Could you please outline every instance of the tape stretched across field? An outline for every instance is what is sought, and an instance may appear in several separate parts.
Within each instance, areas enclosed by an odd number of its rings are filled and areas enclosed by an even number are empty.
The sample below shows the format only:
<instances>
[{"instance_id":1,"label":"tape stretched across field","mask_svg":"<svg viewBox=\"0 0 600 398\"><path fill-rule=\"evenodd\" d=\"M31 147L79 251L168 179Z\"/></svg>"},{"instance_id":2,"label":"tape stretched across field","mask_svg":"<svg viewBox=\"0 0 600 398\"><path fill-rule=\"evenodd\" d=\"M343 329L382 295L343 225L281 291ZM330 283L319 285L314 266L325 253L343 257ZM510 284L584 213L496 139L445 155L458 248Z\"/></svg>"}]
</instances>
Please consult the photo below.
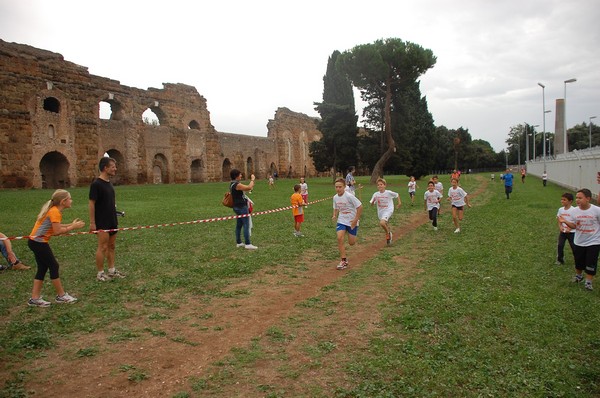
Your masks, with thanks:
<instances>
[{"instance_id":1,"label":"tape stretched across field","mask_svg":"<svg viewBox=\"0 0 600 398\"><path fill-rule=\"evenodd\" d=\"M252 216L257 216L289 210L298 206L288 206L280 208L257 212L254 212L250 214L236 215L221 217L210 218L198 220L181 222L177 222L144 226L126 227L113 229L82 232L73 232L61 235L62 236L70 236L91 234L95 234L98 232L105 232L126 231L146 229L184 225L204 223L229 220L234 219ZM14 237L0 238L0 240L18 240L34 238L37 236L16 236ZM308 202L308 204L313 204L332 199L331 196L314 201Z\"/></svg>"}]
</instances>

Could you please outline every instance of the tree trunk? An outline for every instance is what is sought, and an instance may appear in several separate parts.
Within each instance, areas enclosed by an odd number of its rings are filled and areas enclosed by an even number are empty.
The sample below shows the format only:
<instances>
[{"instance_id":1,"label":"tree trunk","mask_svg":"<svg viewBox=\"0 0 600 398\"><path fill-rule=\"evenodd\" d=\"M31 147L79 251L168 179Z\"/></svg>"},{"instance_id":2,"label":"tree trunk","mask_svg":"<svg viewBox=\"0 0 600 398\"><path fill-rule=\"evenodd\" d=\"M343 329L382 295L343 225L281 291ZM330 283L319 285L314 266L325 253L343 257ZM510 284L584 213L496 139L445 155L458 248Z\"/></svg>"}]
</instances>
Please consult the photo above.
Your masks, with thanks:
<instances>
[{"instance_id":1,"label":"tree trunk","mask_svg":"<svg viewBox=\"0 0 600 398\"><path fill-rule=\"evenodd\" d=\"M392 155L396 150L395 142L392 135L391 120L391 78L386 79L386 92L384 113L385 115L385 135L388 147L387 149L376 163L374 167L370 182L372 184L376 184L377 179L383 175L384 166Z\"/></svg>"}]
</instances>

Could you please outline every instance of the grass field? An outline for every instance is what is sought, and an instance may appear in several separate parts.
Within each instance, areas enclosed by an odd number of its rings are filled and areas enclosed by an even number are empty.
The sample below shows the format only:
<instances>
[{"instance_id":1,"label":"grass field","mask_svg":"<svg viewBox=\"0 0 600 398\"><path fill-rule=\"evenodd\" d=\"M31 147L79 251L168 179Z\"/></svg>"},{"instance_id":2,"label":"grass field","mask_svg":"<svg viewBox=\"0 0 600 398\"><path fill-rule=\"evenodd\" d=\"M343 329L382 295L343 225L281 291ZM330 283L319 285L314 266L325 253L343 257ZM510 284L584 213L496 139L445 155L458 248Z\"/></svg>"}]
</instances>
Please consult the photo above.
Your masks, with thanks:
<instances>
[{"instance_id":1,"label":"grass field","mask_svg":"<svg viewBox=\"0 0 600 398\"><path fill-rule=\"evenodd\" d=\"M526 185L517 180L511 200L506 200L501 182L490 183L487 175L468 175L460 183L470 194L482 189L472 199L473 208L466 211L461 234L454 234L448 204L440 220L440 231L433 232L427 223L402 236L394 245L369 253L365 261L353 267L352 258L360 249L383 239L374 208L365 206L357 246L350 250L351 268L310 298L294 304L294 310L263 325L265 330L240 347L225 347L221 358L206 365L166 395L180 398L205 396L332 397L600 397L599 281L592 293L570 282L574 264L568 247L565 267L554 266L557 231L555 217L563 190L551 184L543 188L540 180L528 176ZM335 268L337 257L330 199L309 205L303 229L306 238L294 239L291 210L255 216L251 242L260 248L253 252L235 248L233 220L189 223L233 214L219 203L228 183L116 187L118 209L127 211L119 227L154 226L120 232L117 239L117 266L128 278L108 283L96 282L93 258L97 239L92 235L54 237L50 243L61 266L61 278L67 291L80 299L77 304L44 309L27 307L34 271L5 271L0 276L0 360L2 364L0 397L40 396L36 382L41 375L49 380L56 369L44 362L55 356L72 368L92 366L122 341L140 343L162 338L186 346L193 356L198 333L224 333L236 326L228 323L207 327L209 317L218 318L218 313L183 314L190 302L241 302L272 285L299 283L316 269ZM51 197L51 190L0 191L0 231L9 236L27 235L43 202ZM288 206L295 181L283 179L272 192L262 180L251 195L257 212ZM404 204L391 221L396 231L402 231L411 217L423 212L422 195L427 181L421 179L415 206L410 206L404 176L388 177L389 188L400 193ZM161 380L161 374L138 363L116 363L113 376L123 376L132 389L128 396L142 396L143 388ZM70 189L75 203L63 214L66 221L78 217L87 221L87 188ZM335 192L329 178L308 181L311 201L331 197ZM12 243L22 261L35 267L33 256L22 239ZM375 189L364 176L357 178L366 186L359 195L366 205ZM180 323L182 329L172 330L160 325L167 318ZM42 292L47 299L55 295L48 280ZM249 281L249 289L229 289ZM97 341L83 346L75 344L86 339ZM449 185L449 176L441 176L446 189Z\"/></svg>"}]
</instances>

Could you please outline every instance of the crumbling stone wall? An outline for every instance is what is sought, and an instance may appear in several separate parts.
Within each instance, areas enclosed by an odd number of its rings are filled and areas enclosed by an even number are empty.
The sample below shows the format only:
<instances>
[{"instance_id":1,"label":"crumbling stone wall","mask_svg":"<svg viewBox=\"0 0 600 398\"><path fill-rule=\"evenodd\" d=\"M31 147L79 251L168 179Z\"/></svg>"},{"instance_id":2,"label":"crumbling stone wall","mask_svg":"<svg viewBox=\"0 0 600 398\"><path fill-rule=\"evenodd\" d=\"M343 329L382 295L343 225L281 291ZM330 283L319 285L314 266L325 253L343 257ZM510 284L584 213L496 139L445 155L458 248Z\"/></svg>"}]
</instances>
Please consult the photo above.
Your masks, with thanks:
<instances>
[{"instance_id":1,"label":"crumbling stone wall","mask_svg":"<svg viewBox=\"0 0 600 398\"><path fill-rule=\"evenodd\" d=\"M89 74L87 68L64 60L62 55L29 46L0 40L0 188L40 187L55 188L89 184L97 174L98 159L106 153L118 160L117 184L179 183L228 180L230 168L237 168L248 174L253 173L262 179L276 170L280 176L313 176L317 174L308 152L310 142L320 138L316 119L284 108L277 109L273 120L269 120L267 138L218 132L211 123L206 101L193 86L182 84L164 83L162 89L152 88L145 90L125 86L114 80ZM158 125L143 123L142 114L149 108L159 119ZM99 112L101 101L111 105L111 120L100 119Z\"/></svg>"}]
</instances>

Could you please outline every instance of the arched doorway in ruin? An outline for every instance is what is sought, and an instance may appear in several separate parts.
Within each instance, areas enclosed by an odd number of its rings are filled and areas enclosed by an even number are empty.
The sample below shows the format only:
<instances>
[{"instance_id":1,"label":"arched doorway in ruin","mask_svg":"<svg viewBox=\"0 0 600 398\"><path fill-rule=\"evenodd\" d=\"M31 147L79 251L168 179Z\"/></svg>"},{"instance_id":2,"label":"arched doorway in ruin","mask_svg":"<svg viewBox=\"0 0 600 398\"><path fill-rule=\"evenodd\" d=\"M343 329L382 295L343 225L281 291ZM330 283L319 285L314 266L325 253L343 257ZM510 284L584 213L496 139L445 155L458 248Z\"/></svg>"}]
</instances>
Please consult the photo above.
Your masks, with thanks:
<instances>
[{"instance_id":1,"label":"arched doorway in ruin","mask_svg":"<svg viewBox=\"0 0 600 398\"><path fill-rule=\"evenodd\" d=\"M166 157L160 153L155 155L152 168L153 182L155 184L169 183L168 172L168 165Z\"/></svg>"},{"instance_id":2,"label":"arched doorway in ruin","mask_svg":"<svg viewBox=\"0 0 600 398\"><path fill-rule=\"evenodd\" d=\"M126 166L124 157L121 152L115 149L109 149L106 153L112 158L116 160L117 171L115 176L110 179L113 185L128 184Z\"/></svg>"},{"instance_id":3,"label":"arched doorway in ruin","mask_svg":"<svg viewBox=\"0 0 600 398\"><path fill-rule=\"evenodd\" d=\"M44 155L40 161L39 167L42 180L42 188L55 189L63 188L62 189L70 187L70 182L68 174L70 165L66 157L61 152L53 151Z\"/></svg>"},{"instance_id":4,"label":"arched doorway in ruin","mask_svg":"<svg viewBox=\"0 0 600 398\"><path fill-rule=\"evenodd\" d=\"M232 166L230 161L227 157L223 162L222 167L222 181L230 181L231 179L230 173L232 168L231 166Z\"/></svg>"},{"instance_id":5,"label":"arched doorway in ruin","mask_svg":"<svg viewBox=\"0 0 600 398\"><path fill-rule=\"evenodd\" d=\"M190 181L193 183L197 183L202 182L204 181L203 172L203 166L202 159L197 159L192 161L191 166L191 174Z\"/></svg>"},{"instance_id":6,"label":"arched doorway in ruin","mask_svg":"<svg viewBox=\"0 0 600 398\"><path fill-rule=\"evenodd\" d=\"M248 157L246 163L246 174L248 177L252 174L256 174L254 172L254 168L253 161L251 157Z\"/></svg>"}]
</instances>

